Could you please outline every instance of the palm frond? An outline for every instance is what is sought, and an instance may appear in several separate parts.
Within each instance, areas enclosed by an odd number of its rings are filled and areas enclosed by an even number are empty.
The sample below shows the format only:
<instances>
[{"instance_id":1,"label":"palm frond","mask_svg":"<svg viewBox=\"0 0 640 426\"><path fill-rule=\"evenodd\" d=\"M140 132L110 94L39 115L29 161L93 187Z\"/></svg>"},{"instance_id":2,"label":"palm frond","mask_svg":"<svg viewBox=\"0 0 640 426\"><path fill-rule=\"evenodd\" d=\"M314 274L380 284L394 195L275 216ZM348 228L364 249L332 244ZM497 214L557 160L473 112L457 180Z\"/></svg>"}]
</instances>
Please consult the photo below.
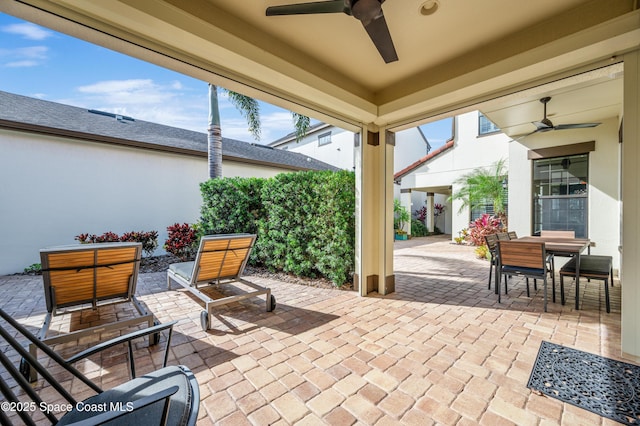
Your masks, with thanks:
<instances>
[{"instance_id":1,"label":"palm frond","mask_svg":"<svg viewBox=\"0 0 640 426\"><path fill-rule=\"evenodd\" d=\"M233 91L227 90L228 97L231 103L236 107L243 117L247 120L249 132L253 135L256 140L260 140L261 132L260 109L258 101L250 97Z\"/></svg>"}]
</instances>

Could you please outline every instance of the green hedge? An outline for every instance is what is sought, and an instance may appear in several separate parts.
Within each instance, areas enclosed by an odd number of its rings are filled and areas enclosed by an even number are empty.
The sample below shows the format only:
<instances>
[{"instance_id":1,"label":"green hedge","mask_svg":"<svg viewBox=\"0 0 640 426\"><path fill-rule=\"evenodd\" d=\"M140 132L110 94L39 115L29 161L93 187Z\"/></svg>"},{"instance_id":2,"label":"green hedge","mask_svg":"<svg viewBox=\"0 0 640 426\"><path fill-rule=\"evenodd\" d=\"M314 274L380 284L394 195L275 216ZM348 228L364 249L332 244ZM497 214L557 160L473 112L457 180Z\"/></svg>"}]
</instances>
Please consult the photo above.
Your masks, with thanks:
<instances>
[{"instance_id":1,"label":"green hedge","mask_svg":"<svg viewBox=\"0 0 640 426\"><path fill-rule=\"evenodd\" d=\"M250 260L252 264L261 264L271 269L308 277L324 276L339 285L351 280L354 270L355 240L355 175L351 172L313 172L284 173L268 179L248 178L228 178L211 180L200 185L203 199L201 226L208 233L232 233L243 232L256 233L258 238Z\"/></svg>"}]
</instances>

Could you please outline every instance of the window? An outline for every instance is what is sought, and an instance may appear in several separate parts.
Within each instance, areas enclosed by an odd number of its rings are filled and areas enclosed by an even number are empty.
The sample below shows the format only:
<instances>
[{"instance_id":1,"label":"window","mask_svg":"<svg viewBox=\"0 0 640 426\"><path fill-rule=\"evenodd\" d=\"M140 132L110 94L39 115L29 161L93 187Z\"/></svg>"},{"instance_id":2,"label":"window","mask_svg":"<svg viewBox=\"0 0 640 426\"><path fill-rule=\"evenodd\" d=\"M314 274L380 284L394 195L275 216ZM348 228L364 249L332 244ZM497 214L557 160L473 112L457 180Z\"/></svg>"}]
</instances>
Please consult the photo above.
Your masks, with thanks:
<instances>
[{"instance_id":1,"label":"window","mask_svg":"<svg viewBox=\"0 0 640 426\"><path fill-rule=\"evenodd\" d=\"M470 221L472 222L479 218L484 214L495 215L494 207L492 200L484 200L482 204L474 208L470 209ZM504 190L504 211L508 216L508 190L506 187Z\"/></svg>"},{"instance_id":2,"label":"window","mask_svg":"<svg viewBox=\"0 0 640 426\"><path fill-rule=\"evenodd\" d=\"M574 230L576 237L586 238L588 234L587 226L588 222L587 210L588 202L588 153L570 156L533 160L533 234L538 236L541 230Z\"/></svg>"},{"instance_id":3,"label":"window","mask_svg":"<svg viewBox=\"0 0 640 426\"><path fill-rule=\"evenodd\" d=\"M479 113L479 130L478 134L483 135L495 133L500 131L500 129L492 122L486 117L483 114Z\"/></svg>"},{"instance_id":4,"label":"window","mask_svg":"<svg viewBox=\"0 0 640 426\"><path fill-rule=\"evenodd\" d=\"M325 133L318 135L318 146L321 146L329 144L332 142L331 139L331 132L326 132L328 133Z\"/></svg>"}]
</instances>

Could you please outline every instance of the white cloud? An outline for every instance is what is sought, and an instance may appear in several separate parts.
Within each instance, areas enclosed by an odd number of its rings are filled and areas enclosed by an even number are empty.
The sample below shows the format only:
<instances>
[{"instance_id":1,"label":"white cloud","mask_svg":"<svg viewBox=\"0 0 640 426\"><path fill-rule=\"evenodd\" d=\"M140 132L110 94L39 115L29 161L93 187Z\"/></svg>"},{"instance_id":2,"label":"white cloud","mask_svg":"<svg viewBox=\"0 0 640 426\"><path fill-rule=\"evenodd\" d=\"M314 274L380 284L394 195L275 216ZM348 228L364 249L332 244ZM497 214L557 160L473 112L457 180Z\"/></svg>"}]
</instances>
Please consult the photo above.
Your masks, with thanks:
<instances>
[{"instance_id":1,"label":"white cloud","mask_svg":"<svg viewBox=\"0 0 640 426\"><path fill-rule=\"evenodd\" d=\"M6 58L6 59L2 66L11 68L24 67L31 67L38 66L45 62L48 58L49 49L45 46L32 46L28 47L11 49L0 49L0 58Z\"/></svg>"},{"instance_id":2,"label":"white cloud","mask_svg":"<svg viewBox=\"0 0 640 426\"><path fill-rule=\"evenodd\" d=\"M53 36L54 34L53 32L45 29L32 23L28 23L20 23L8 25L1 27L0 26L0 30L7 33L21 36L26 39L33 40L43 40Z\"/></svg>"}]
</instances>

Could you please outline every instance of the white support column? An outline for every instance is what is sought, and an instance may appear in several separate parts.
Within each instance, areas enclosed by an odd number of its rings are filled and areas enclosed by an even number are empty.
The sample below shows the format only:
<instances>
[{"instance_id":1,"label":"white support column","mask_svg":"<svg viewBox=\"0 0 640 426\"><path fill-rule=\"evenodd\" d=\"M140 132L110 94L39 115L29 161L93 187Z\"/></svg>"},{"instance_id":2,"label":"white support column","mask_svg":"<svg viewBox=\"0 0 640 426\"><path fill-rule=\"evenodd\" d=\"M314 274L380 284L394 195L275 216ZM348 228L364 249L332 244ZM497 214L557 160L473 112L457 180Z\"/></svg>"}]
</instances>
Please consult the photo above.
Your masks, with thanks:
<instances>
[{"instance_id":1,"label":"white support column","mask_svg":"<svg viewBox=\"0 0 640 426\"><path fill-rule=\"evenodd\" d=\"M428 231L432 233L434 232L435 228L434 204L434 193L431 192L427 193L426 205L427 209L426 226Z\"/></svg>"},{"instance_id":2,"label":"white support column","mask_svg":"<svg viewBox=\"0 0 640 426\"><path fill-rule=\"evenodd\" d=\"M370 131L364 126L361 134L356 137L356 260L354 280L362 297L374 291L384 295L395 291L395 278L393 274L393 164L394 134L381 129L379 133Z\"/></svg>"},{"instance_id":3,"label":"white support column","mask_svg":"<svg viewBox=\"0 0 640 426\"><path fill-rule=\"evenodd\" d=\"M640 167L640 100L640 51L637 50L624 55L624 102L623 109L624 113L622 155L622 244L623 250L621 258L622 301L621 314L622 342L622 353L626 357L640 361L640 265L638 261L640 257Z\"/></svg>"}]
</instances>

